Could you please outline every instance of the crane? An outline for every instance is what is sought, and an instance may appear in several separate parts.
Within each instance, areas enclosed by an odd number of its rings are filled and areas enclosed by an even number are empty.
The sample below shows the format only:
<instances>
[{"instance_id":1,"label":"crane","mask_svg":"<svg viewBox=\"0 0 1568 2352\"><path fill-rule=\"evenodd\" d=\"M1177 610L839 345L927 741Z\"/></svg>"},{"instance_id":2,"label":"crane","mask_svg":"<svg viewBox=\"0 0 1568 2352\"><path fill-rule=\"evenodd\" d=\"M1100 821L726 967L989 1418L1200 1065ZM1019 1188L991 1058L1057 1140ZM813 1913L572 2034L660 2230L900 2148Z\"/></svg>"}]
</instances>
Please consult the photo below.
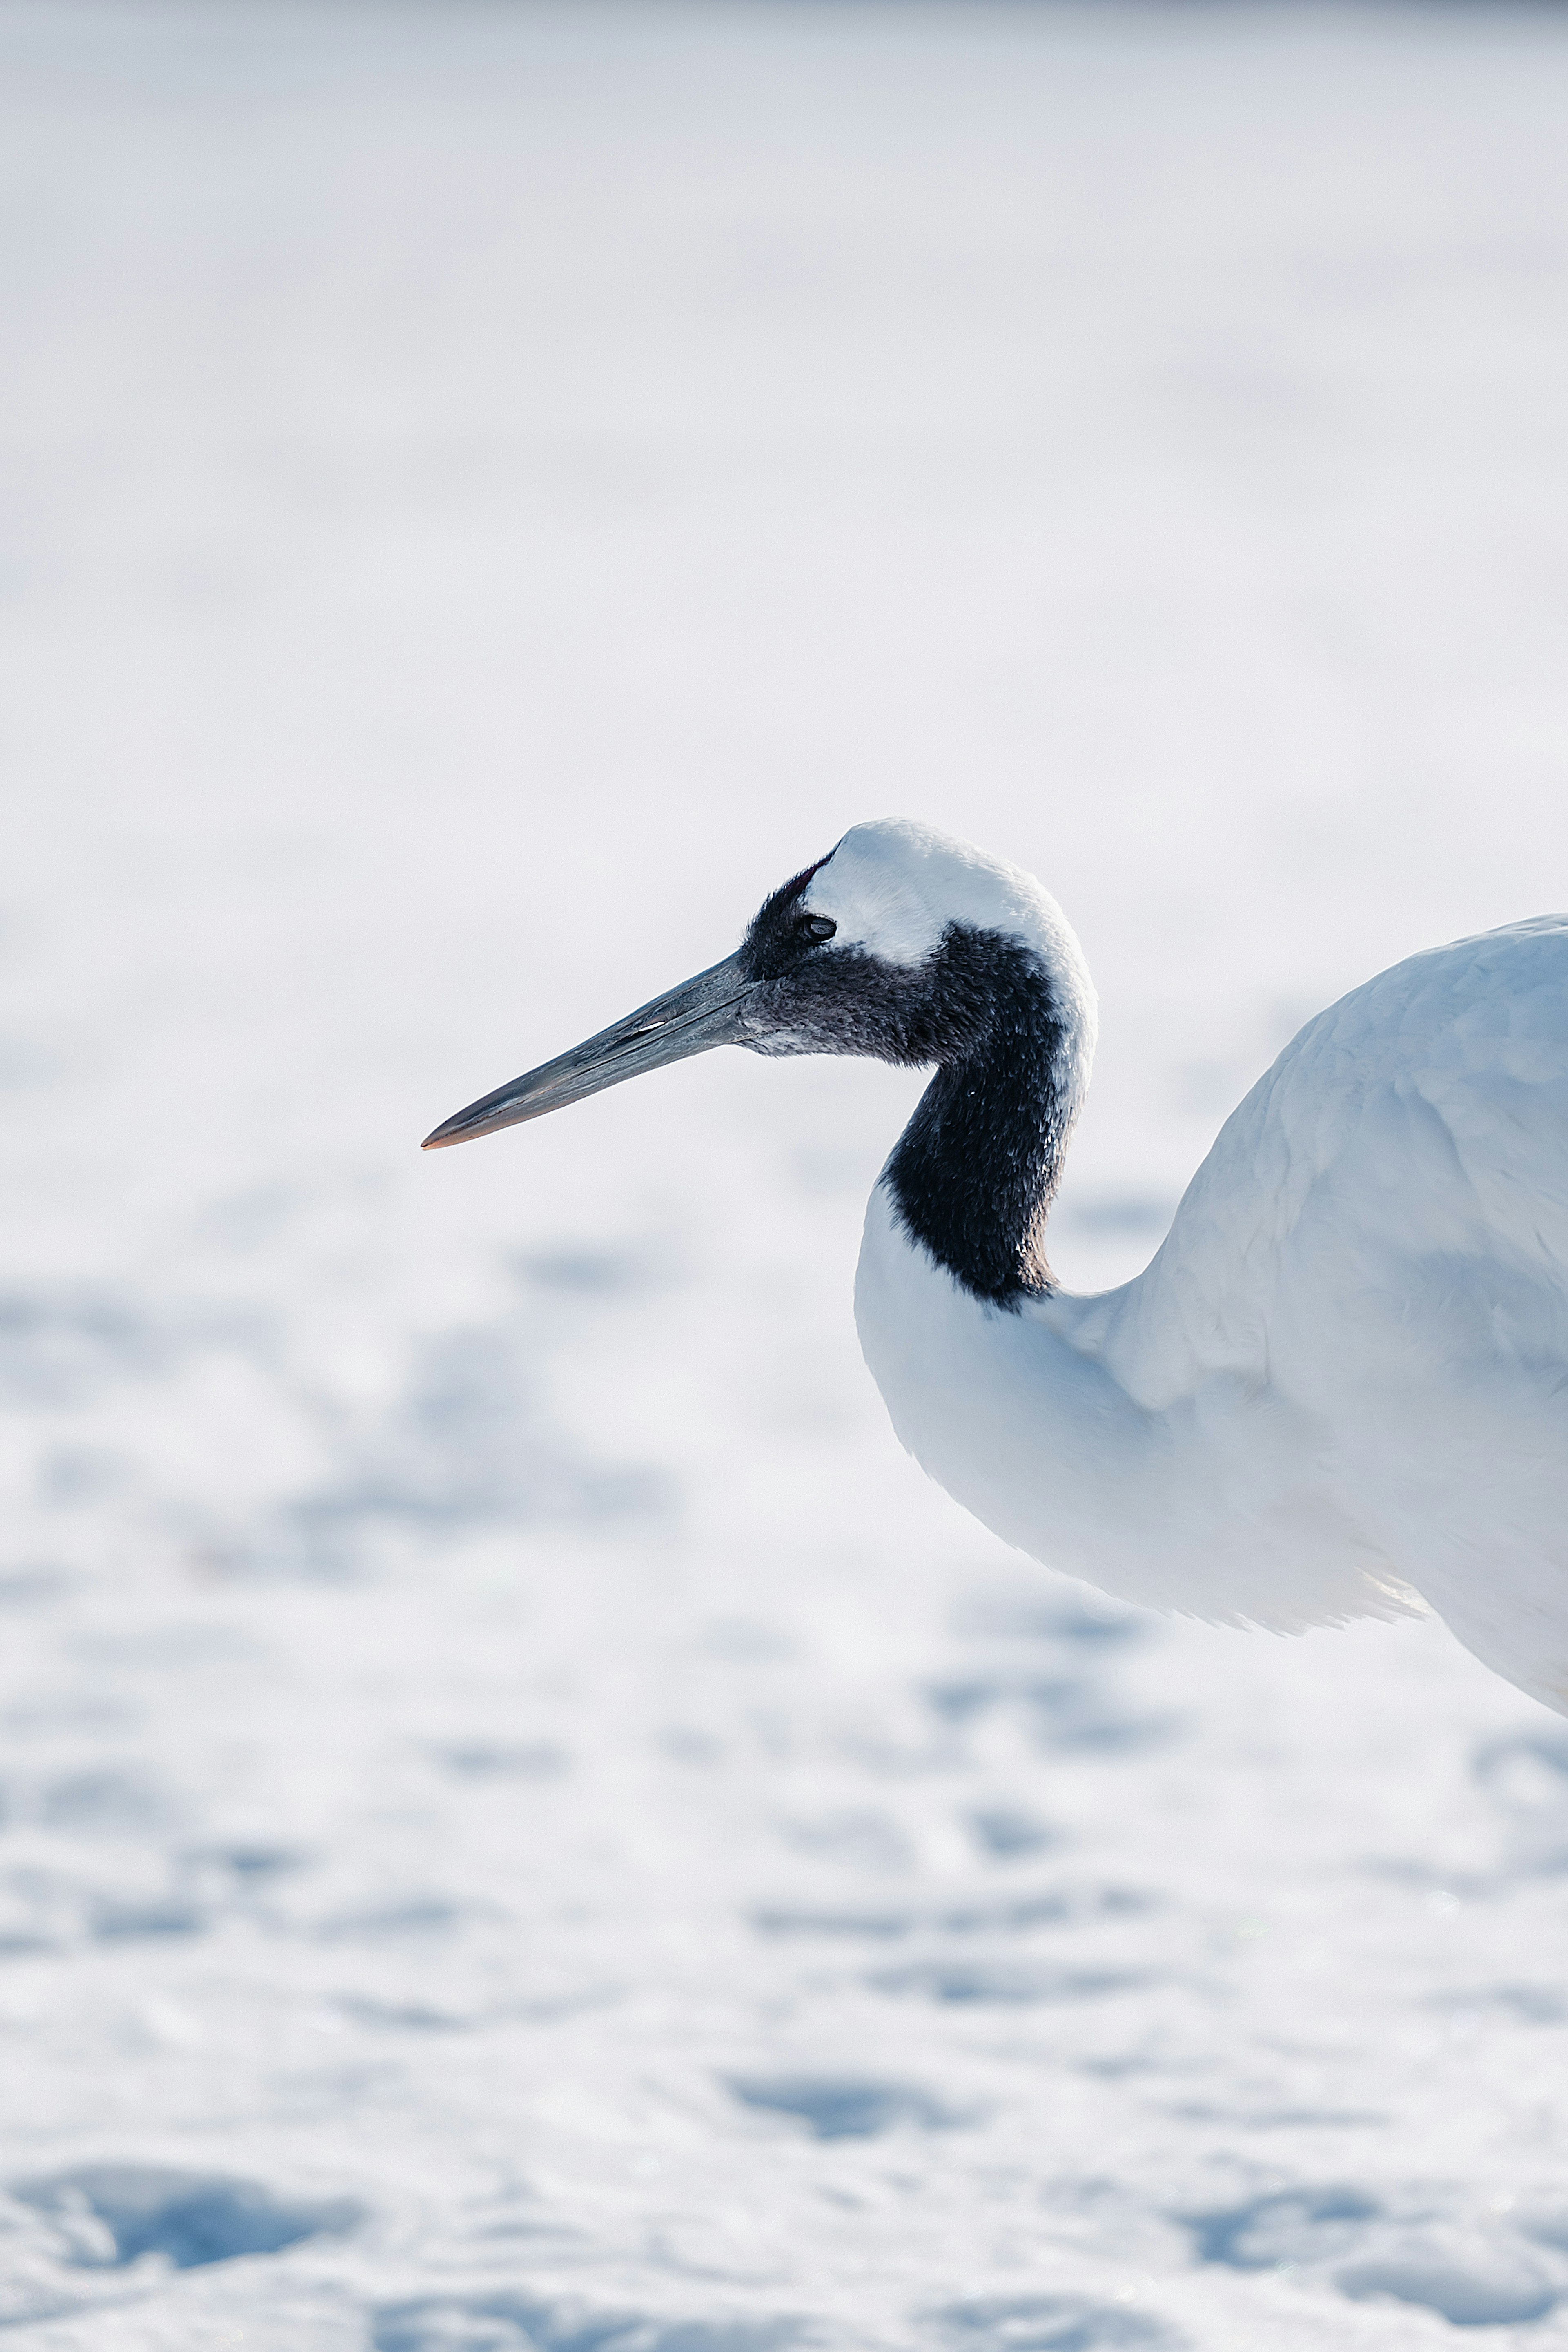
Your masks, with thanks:
<instances>
[{"instance_id":1,"label":"crane","mask_svg":"<svg viewBox=\"0 0 1568 2352\"><path fill-rule=\"evenodd\" d=\"M1543 916L1411 956L1309 1021L1226 1122L1147 1269L1117 1289L1081 1297L1058 1284L1045 1251L1047 1216L1089 1080L1097 1032L1097 998L1079 943L1053 897L1023 870L921 823L886 819L861 824L765 899L735 953L443 1122L425 1148L443 1148L534 1118L658 1066L729 1043L765 1055L843 1053L934 1069L869 1201L855 1292L860 1342L900 1441L940 1485L1008 1544L1124 1600L1211 1621L1283 1630L1432 1610L1493 1671L1568 1714L1568 915Z\"/></svg>"}]
</instances>

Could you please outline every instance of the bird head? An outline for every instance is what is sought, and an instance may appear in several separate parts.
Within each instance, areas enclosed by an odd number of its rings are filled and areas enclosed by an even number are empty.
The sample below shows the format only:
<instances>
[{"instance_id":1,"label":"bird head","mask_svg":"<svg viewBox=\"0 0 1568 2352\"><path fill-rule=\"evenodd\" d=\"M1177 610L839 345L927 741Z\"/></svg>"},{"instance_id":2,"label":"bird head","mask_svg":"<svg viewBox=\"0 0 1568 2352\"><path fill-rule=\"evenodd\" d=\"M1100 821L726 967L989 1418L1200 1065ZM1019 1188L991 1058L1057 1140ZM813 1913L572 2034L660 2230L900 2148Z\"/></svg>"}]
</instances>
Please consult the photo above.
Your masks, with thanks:
<instances>
[{"instance_id":1,"label":"bird head","mask_svg":"<svg viewBox=\"0 0 1568 2352\"><path fill-rule=\"evenodd\" d=\"M820 1053L865 1055L897 1064L929 1066L961 1061L984 1040L994 1022L1004 969L1016 982L1020 961L1061 1000L1060 1015L1087 1048L1092 1044L1094 999L1077 944L1054 901L1030 876L963 842L912 821L883 820L854 826L827 855L784 883L763 901L735 952L567 1052L469 1105L432 1131L424 1148L442 1148L532 1119L658 1066L731 1043L769 1055Z\"/></svg>"}]
</instances>

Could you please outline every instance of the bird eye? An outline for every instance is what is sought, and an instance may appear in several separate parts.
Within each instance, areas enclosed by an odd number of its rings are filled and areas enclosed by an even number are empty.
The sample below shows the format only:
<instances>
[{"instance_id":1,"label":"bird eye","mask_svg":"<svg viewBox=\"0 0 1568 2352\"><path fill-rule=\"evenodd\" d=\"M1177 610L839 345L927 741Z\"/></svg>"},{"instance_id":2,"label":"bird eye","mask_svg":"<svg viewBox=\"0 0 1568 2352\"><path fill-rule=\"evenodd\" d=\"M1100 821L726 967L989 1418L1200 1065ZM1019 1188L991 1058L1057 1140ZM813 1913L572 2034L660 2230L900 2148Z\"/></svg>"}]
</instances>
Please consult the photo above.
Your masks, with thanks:
<instances>
[{"instance_id":1,"label":"bird eye","mask_svg":"<svg viewBox=\"0 0 1568 2352\"><path fill-rule=\"evenodd\" d=\"M824 941L835 936L837 926L833 919L819 916L805 917L802 927L806 936L814 941Z\"/></svg>"}]
</instances>

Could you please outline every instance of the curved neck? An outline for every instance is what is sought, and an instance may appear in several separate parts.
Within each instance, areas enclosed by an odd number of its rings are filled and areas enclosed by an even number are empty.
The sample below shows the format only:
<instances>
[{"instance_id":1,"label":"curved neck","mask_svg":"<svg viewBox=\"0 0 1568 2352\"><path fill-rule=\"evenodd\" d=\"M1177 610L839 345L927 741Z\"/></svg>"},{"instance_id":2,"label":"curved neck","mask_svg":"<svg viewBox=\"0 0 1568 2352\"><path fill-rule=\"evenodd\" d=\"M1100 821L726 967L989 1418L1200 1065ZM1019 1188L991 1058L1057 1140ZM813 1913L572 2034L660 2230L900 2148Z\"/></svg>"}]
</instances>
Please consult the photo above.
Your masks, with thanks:
<instances>
[{"instance_id":1,"label":"curved neck","mask_svg":"<svg viewBox=\"0 0 1568 2352\"><path fill-rule=\"evenodd\" d=\"M1289 1628L1402 1609L1376 1552L1322 1474L1323 1432L1310 1417L1242 1377L1206 1370L1183 1342L1178 1308L1156 1265L1121 1290L1086 1298L1058 1292L1003 1312L962 1285L911 1237L886 1179L872 1192L857 1280L856 1314L863 1349L900 1441L939 1486L1010 1545L1125 1600L1226 1621ZM1156 1370L1163 1396L1149 1394Z\"/></svg>"},{"instance_id":2,"label":"curved neck","mask_svg":"<svg viewBox=\"0 0 1568 2352\"><path fill-rule=\"evenodd\" d=\"M1044 955L1020 942L970 933L961 943L966 965L984 956L985 971L963 974L983 990L987 1016L973 1042L937 1070L888 1162L883 1177L898 1216L909 1234L974 1297L1011 1310L1056 1288L1045 1251L1046 1221L1086 1086L1092 1034L1076 970L1056 970Z\"/></svg>"}]
</instances>

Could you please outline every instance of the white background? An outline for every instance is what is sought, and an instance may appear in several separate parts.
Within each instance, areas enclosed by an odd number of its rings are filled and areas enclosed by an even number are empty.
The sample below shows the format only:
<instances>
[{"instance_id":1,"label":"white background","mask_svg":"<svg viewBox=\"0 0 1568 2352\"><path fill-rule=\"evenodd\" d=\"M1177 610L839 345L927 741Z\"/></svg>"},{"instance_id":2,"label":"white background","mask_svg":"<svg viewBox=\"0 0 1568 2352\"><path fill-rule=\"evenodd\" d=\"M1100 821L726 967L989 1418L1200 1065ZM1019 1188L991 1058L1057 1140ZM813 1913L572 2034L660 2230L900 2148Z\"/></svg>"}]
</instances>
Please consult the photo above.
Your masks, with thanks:
<instances>
[{"instance_id":1,"label":"white background","mask_svg":"<svg viewBox=\"0 0 1568 2352\"><path fill-rule=\"evenodd\" d=\"M771 2352L775 2346L1046 2352L1568 2343L1568 2161L1563 2158L1568 1733L1424 1624L1279 1640L1120 1616L999 1548L900 1456L855 1348L849 1294L862 1201L919 1084L877 1066L710 1056L468 1151L417 1155L437 1119L729 950L763 894L867 815L923 816L1037 870L1079 927L1102 993L1103 1050L1052 1244L1080 1286L1135 1272L1223 1116L1306 1013L1413 948L1563 903L1568 834L1568 19L1547 9L868 5L49 5L0 6L0 1078L5 1084L0 1296L0 2322L31 2352Z\"/></svg>"}]
</instances>

